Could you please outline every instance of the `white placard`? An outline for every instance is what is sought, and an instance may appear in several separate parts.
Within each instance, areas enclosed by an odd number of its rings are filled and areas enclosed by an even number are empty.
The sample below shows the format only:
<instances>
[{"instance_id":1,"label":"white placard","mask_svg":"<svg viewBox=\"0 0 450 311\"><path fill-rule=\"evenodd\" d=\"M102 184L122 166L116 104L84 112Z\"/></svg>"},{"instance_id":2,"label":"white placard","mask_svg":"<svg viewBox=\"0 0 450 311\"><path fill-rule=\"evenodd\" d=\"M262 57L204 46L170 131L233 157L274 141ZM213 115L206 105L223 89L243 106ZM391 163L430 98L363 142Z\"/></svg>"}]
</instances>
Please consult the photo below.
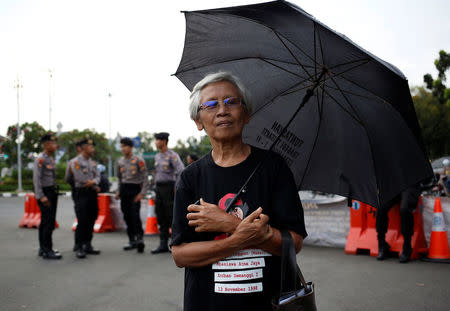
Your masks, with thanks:
<instances>
[{"instance_id":1,"label":"white placard","mask_svg":"<svg viewBox=\"0 0 450 311\"><path fill-rule=\"evenodd\" d=\"M220 261L212 265L212 269L215 270L228 270L232 269L237 270L243 269L258 268L265 267L265 262L264 258L250 258L252 259L236 260L226 260Z\"/></svg>"},{"instance_id":2,"label":"white placard","mask_svg":"<svg viewBox=\"0 0 450 311\"><path fill-rule=\"evenodd\" d=\"M234 271L225 271L215 272L214 275L214 281L217 282L221 282L242 281L262 278L263 276L263 269L252 269L254 270Z\"/></svg>"},{"instance_id":3,"label":"white placard","mask_svg":"<svg viewBox=\"0 0 450 311\"><path fill-rule=\"evenodd\" d=\"M262 292L263 290L263 286L262 282L258 282L260 283L251 283L237 284L219 283L215 283L215 292L217 293L230 294L244 294L249 293Z\"/></svg>"},{"instance_id":4,"label":"white placard","mask_svg":"<svg viewBox=\"0 0 450 311\"><path fill-rule=\"evenodd\" d=\"M235 259L244 258L257 257L261 257L272 256L271 254L260 249L245 249L235 253L231 256L226 258L227 259Z\"/></svg>"}]
</instances>

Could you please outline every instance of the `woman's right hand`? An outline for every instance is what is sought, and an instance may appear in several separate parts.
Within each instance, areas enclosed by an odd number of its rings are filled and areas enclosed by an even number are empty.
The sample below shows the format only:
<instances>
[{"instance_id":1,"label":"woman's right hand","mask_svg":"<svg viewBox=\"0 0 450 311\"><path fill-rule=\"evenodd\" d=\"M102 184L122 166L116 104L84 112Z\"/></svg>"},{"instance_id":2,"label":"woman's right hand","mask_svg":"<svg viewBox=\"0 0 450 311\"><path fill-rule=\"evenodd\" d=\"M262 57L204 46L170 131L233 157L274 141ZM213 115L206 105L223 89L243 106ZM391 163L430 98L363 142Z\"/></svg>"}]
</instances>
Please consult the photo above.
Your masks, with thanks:
<instances>
[{"instance_id":1,"label":"woman's right hand","mask_svg":"<svg viewBox=\"0 0 450 311\"><path fill-rule=\"evenodd\" d=\"M269 219L268 215L262 214L262 209L260 206L259 208L242 220L233 233L232 237L240 241L244 248L250 247L256 245L263 243L272 237L273 231L270 225L268 223Z\"/></svg>"}]
</instances>

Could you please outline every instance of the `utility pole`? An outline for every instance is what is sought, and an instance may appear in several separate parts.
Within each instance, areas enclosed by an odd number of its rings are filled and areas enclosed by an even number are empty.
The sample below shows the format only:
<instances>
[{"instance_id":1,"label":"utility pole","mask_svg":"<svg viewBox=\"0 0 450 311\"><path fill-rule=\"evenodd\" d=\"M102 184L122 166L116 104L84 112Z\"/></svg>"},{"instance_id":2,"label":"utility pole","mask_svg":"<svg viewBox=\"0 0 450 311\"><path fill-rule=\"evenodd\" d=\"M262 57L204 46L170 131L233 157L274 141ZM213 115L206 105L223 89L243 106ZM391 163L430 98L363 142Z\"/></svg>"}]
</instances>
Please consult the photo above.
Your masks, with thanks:
<instances>
[{"instance_id":1,"label":"utility pole","mask_svg":"<svg viewBox=\"0 0 450 311\"><path fill-rule=\"evenodd\" d=\"M53 71L50 69L48 69L49 75L49 130L51 133L51 121L52 103L52 79Z\"/></svg>"},{"instance_id":2,"label":"utility pole","mask_svg":"<svg viewBox=\"0 0 450 311\"><path fill-rule=\"evenodd\" d=\"M111 103L112 94L110 93L108 93L108 97L109 111L109 124L108 143L110 147L112 146L111 141L112 143L111 125L112 113L112 101ZM108 155L108 177L112 177L112 157L111 155L112 149Z\"/></svg>"},{"instance_id":3,"label":"utility pole","mask_svg":"<svg viewBox=\"0 0 450 311\"><path fill-rule=\"evenodd\" d=\"M22 184L22 174L21 169L22 165L21 156L21 139L20 118L20 106L19 97L20 89L23 88L23 87L20 82L18 75L17 77L14 85L14 89L15 87L17 91L17 107L18 111L17 126L17 154L18 176L18 187L17 191L23 191Z\"/></svg>"}]
</instances>

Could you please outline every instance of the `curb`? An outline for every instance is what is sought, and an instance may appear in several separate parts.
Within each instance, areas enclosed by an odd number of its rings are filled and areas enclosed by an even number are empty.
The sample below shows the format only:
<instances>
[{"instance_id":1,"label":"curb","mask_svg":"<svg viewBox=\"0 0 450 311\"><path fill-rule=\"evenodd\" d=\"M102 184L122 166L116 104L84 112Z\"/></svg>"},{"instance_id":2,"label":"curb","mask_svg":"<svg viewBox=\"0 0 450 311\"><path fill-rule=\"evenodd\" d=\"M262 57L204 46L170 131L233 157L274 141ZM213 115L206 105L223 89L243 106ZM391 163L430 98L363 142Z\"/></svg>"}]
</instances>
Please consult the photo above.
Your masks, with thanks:
<instances>
[{"instance_id":1,"label":"curb","mask_svg":"<svg viewBox=\"0 0 450 311\"><path fill-rule=\"evenodd\" d=\"M0 193L0 197L25 197L25 195L29 193L34 193L32 192L24 192L20 193ZM61 192L60 195L62 196L69 197L71 196L71 192Z\"/></svg>"}]
</instances>

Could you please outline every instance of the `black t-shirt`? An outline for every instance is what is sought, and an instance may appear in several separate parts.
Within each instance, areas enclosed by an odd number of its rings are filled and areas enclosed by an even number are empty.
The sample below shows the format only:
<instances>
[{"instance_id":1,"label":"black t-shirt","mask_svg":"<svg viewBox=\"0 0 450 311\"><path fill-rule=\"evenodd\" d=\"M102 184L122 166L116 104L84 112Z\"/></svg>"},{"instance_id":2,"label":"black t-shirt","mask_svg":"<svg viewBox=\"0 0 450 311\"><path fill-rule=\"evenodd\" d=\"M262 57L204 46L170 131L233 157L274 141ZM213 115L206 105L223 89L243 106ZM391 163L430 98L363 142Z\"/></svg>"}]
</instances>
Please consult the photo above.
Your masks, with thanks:
<instances>
[{"instance_id":1,"label":"black t-shirt","mask_svg":"<svg viewBox=\"0 0 450 311\"><path fill-rule=\"evenodd\" d=\"M181 175L177 187L174 206L172 246L197 241L208 241L223 237L223 233L196 233L193 227L189 227L186 217L188 205L193 204L200 198L209 203L216 204L224 210L227 201L232 199L233 195L238 192L258 163L264 159L263 163L249 183L245 192L241 196L234 211L235 215L245 217L259 207L263 207L263 213L270 217L269 223L273 228L292 230L304 237L307 236L304 223L303 210L292 173L282 158L278 154L252 147L250 155L243 162L231 167L221 167L215 164L210 153L186 168ZM216 311L253 310L271 310L271 298L279 292L280 276L280 257L257 250L243 250L232 257L225 258L216 264L198 268L185 268L184 311L212 310Z\"/></svg>"}]
</instances>

